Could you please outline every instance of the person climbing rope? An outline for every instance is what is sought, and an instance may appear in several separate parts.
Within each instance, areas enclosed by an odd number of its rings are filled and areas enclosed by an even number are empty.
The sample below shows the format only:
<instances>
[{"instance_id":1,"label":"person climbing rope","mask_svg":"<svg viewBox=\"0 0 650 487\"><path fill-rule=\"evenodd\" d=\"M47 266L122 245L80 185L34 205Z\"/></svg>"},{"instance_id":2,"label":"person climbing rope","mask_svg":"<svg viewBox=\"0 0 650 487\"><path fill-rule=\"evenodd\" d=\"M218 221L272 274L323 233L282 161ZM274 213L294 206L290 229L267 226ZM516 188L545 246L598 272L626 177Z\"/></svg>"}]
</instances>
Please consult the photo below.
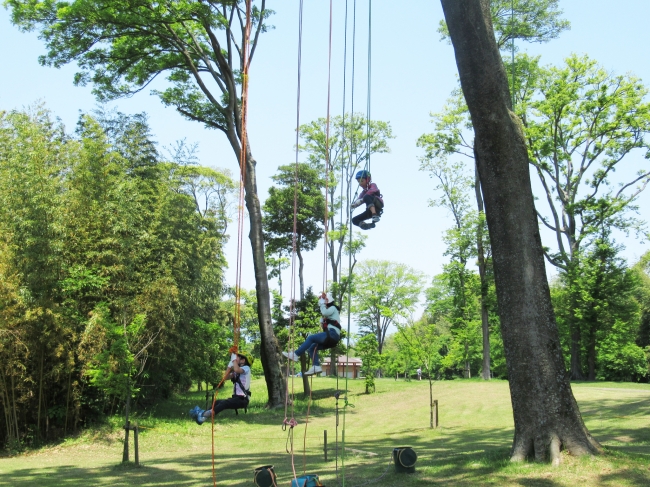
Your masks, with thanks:
<instances>
[{"instance_id":1,"label":"person climbing rope","mask_svg":"<svg viewBox=\"0 0 650 487\"><path fill-rule=\"evenodd\" d=\"M322 316L321 323L324 331L319 333L309 335L303 344L299 348L294 351L282 352L284 356L291 360L298 361L300 356L307 352L313 361L312 365L305 373L305 375L314 375L322 372L318 351L335 347L340 340L341 328L339 321L340 308L335 304L331 293L322 293L318 302Z\"/></svg>"},{"instance_id":2,"label":"person climbing rope","mask_svg":"<svg viewBox=\"0 0 650 487\"><path fill-rule=\"evenodd\" d=\"M190 417L200 425L213 415L217 415L222 411L228 409L246 409L249 403L251 374L251 366L255 360L248 353L239 351L231 354L231 360L224 375L229 376L234 385L232 397L228 399L218 400L214 404L213 409L203 410L197 405L189 412Z\"/></svg>"},{"instance_id":3,"label":"person climbing rope","mask_svg":"<svg viewBox=\"0 0 650 487\"><path fill-rule=\"evenodd\" d=\"M365 203L366 205L366 210L358 215L352 218L352 223L364 230L375 228L375 224L380 221L380 217L383 212L384 203L379 189L375 183L371 182L371 175L369 171L365 170L361 170L356 174L356 178L359 184L363 189L357 200L351 204L351 211ZM371 223L364 222L371 218Z\"/></svg>"}]
</instances>

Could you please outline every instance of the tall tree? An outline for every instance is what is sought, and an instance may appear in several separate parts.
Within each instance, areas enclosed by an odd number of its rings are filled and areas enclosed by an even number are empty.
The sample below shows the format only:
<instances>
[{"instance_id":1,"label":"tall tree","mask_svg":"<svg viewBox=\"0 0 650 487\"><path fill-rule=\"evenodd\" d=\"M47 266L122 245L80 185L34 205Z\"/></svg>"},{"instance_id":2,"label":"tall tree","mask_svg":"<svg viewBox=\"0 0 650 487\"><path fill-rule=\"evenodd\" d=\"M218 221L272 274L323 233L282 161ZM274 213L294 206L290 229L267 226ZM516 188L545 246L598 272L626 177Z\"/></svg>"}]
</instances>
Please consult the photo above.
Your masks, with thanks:
<instances>
[{"instance_id":1,"label":"tall tree","mask_svg":"<svg viewBox=\"0 0 650 487\"><path fill-rule=\"evenodd\" d=\"M373 154L389 153L388 141L393 137L389 122L369 120L361 113L347 113L343 116L332 117L329 138L329 152L327 142L327 119L320 118L300 127L302 143L299 148L309 154L309 162L316 167L324 167L329 160L329 178L327 191L328 205L328 231L327 251L330 263L332 283L339 284L334 288L336 301L343 302L342 296L347 292L347 279L342 274L343 255L351 255L352 261L349 271L351 274L356 264L358 254L364 246L364 236L353 239L351 246L348 232L350 228L350 205L357 187L355 177L358 170L364 168Z\"/></svg>"},{"instance_id":2,"label":"tall tree","mask_svg":"<svg viewBox=\"0 0 650 487\"><path fill-rule=\"evenodd\" d=\"M262 207L265 213L263 220L267 253L277 255L278 259L292 255L294 232L295 228L295 247L299 265L298 271L300 290L300 300L305 299L304 273L304 259L303 252L313 250L323 236L326 204L322 191L324 183L318 169L302 162L302 164L280 166L276 175L271 178L278 186L269 187L269 196ZM294 225L294 207L296 212Z\"/></svg>"},{"instance_id":3,"label":"tall tree","mask_svg":"<svg viewBox=\"0 0 650 487\"><path fill-rule=\"evenodd\" d=\"M650 105L644 101L647 90L638 79L628 75L615 77L586 57L570 56L563 67L540 67L539 59L522 54L516 57L516 87L514 94L517 112L522 119L529 152L529 159L540 181L542 190L541 198L546 204L538 204L537 212L540 223L552 232L554 243L544 250L548 261L571 276L578 276L569 268L577 266L583 242L593 241L601 223L625 231L642 228L642 223L632 215L638 210L634 202L650 181L650 171L642 170L616 185L615 170L632 163L632 152L647 152L650 147L646 139L650 129ZM434 115L437 132L422 136L418 142L426 149L425 164L431 165L454 154L473 157L474 145L465 131L470 127L464 102L456 92L442 113ZM580 353L581 333L578 320L572 320L571 374L574 379L583 379L583 366Z\"/></svg>"},{"instance_id":4,"label":"tall tree","mask_svg":"<svg viewBox=\"0 0 650 487\"><path fill-rule=\"evenodd\" d=\"M633 271L636 273L639 284L636 291L636 299L640 306L641 315L640 322L640 326L637 334L636 343L648 352L650 358L650 266L650 251L647 251L633 267Z\"/></svg>"},{"instance_id":5,"label":"tall tree","mask_svg":"<svg viewBox=\"0 0 650 487\"><path fill-rule=\"evenodd\" d=\"M485 199L486 215L493 252L495 277L502 333L506 356L515 427L511 459L522 460L532 455L539 461L550 457L553 463L559 463L561 446L576 455L600 452L600 445L589 434L582 420L565 371L558 331L551 302L544 263L544 257L534 205L528 163L528 153L521 123L513 112L506 74L493 31L489 0L441 0L455 53L461 84L476 136L475 143L480 180Z\"/></svg>"},{"instance_id":6,"label":"tall tree","mask_svg":"<svg viewBox=\"0 0 650 487\"><path fill-rule=\"evenodd\" d=\"M35 428L35 442L47 437L48 397L48 386L67 365L70 351L64 344L73 337L70 328L65 326L60 300L58 281L62 263L63 233L61 229L62 197L62 180L66 168L76 152L75 144L68 144L62 125L54 121L48 111L39 105L26 113L0 112L0 238L2 242L4 274L8 279L6 290L9 308L8 322L2 324L0 330L5 347L2 359L2 380L6 398L5 413L16 420L13 427L8 426L9 440L16 444L26 432L21 430L23 421L18 422L21 404L29 403L32 407L27 422Z\"/></svg>"},{"instance_id":7,"label":"tall tree","mask_svg":"<svg viewBox=\"0 0 650 487\"><path fill-rule=\"evenodd\" d=\"M390 326L410 317L418 302L424 280L424 274L403 264L387 261L368 260L360 263L358 273L354 281L353 312L358 315L360 327L368 333L374 335L377 341L378 353L381 354L386 335Z\"/></svg>"},{"instance_id":8,"label":"tall tree","mask_svg":"<svg viewBox=\"0 0 650 487\"><path fill-rule=\"evenodd\" d=\"M378 344L376 335L372 334L367 334L359 337L354 345L354 351L358 354L362 361L361 370L365 377L365 394L375 393L375 375L379 373L383 361L380 352L378 352Z\"/></svg>"},{"instance_id":9,"label":"tall tree","mask_svg":"<svg viewBox=\"0 0 650 487\"><path fill-rule=\"evenodd\" d=\"M426 153L422 160L421 170L427 170L438 182L435 190L441 194L440 198L430 201L430 205L443 207L451 213L455 226L447 232L445 239L447 246L446 254L453 260L446 268L446 274L455 273L457 285L455 294L457 301L459 313L457 317L460 321L469 322L467 300L465 296L468 260L472 257L477 257L481 290L480 302L481 310L481 326L483 341L483 350L482 379L490 380L490 337L488 302L488 289L492 275L490 271L491 264L489 243L486 237L487 232L483 204L483 200L477 171L468 174L463 162L449 162L446 153L441 148L441 140L449 135L444 130L438 133L423 135L418 141L418 145L426 148ZM470 377L469 360L465 365L465 376ZM476 207L472 209L471 192L476 200ZM469 357L469 344L466 343L465 357ZM458 132L457 136L462 139L462 133Z\"/></svg>"},{"instance_id":10,"label":"tall tree","mask_svg":"<svg viewBox=\"0 0 650 487\"><path fill-rule=\"evenodd\" d=\"M144 89L159 75L166 75L170 87L154 92L166 106L174 107L182 116L224 133L238 159L242 142L241 119L241 94L246 28L241 0L212 2L185 0L153 3L122 0L75 0L69 3L36 2L24 0L10 0L6 3L12 10L12 22L23 30L39 29L48 49L48 53L40 58L41 64L58 67L75 61L81 70L75 76L75 84L82 85L92 82L95 95L102 101L132 95ZM249 235L252 249L262 344L261 355L268 390L269 406L282 405L284 392L277 341L273 335L270 311L270 298L264 252L261 209L256 186L256 163L247 140L244 165L246 202L251 228ZM268 27L265 21L272 12L266 8L266 0L259 0L252 10L253 23L249 66L254 56L260 36Z\"/></svg>"},{"instance_id":11,"label":"tall tree","mask_svg":"<svg viewBox=\"0 0 650 487\"><path fill-rule=\"evenodd\" d=\"M639 287L638 274L632 271L618 255L621 249L611 238L611 230L603 225L600 234L590 246L588 251L582 251L576 266L560 274L560 288L555 291L554 303L566 350L573 346L573 330L577 325L581 331L580 353L586 366L586 380L627 380L643 378L648 373L643 349L636 344L640 320L639 304L635 295Z\"/></svg>"}]
</instances>

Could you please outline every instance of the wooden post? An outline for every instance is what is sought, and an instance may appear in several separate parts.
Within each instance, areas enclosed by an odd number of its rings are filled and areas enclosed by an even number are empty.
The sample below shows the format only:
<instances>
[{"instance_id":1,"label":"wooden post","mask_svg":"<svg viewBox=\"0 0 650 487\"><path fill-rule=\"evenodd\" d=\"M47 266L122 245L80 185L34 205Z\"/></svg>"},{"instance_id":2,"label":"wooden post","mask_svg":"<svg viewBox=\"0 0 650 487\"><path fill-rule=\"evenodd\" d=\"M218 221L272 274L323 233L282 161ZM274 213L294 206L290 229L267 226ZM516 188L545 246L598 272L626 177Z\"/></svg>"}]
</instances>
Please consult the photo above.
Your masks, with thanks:
<instances>
[{"instance_id":1,"label":"wooden post","mask_svg":"<svg viewBox=\"0 0 650 487\"><path fill-rule=\"evenodd\" d=\"M139 458L138 439L139 429L137 424L133 426L134 436L134 443L135 465L139 467Z\"/></svg>"},{"instance_id":2,"label":"wooden post","mask_svg":"<svg viewBox=\"0 0 650 487\"><path fill-rule=\"evenodd\" d=\"M324 430L324 461L327 462L327 430Z\"/></svg>"},{"instance_id":3,"label":"wooden post","mask_svg":"<svg viewBox=\"0 0 650 487\"><path fill-rule=\"evenodd\" d=\"M127 421L124 427L125 433L125 439L123 453L123 458L122 462L125 463L129 461L129 437L130 423L131 422Z\"/></svg>"},{"instance_id":4,"label":"wooden post","mask_svg":"<svg viewBox=\"0 0 650 487\"><path fill-rule=\"evenodd\" d=\"M439 422L438 424L439 409L438 404L438 400L434 400L435 414L435 426L437 429Z\"/></svg>"}]
</instances>

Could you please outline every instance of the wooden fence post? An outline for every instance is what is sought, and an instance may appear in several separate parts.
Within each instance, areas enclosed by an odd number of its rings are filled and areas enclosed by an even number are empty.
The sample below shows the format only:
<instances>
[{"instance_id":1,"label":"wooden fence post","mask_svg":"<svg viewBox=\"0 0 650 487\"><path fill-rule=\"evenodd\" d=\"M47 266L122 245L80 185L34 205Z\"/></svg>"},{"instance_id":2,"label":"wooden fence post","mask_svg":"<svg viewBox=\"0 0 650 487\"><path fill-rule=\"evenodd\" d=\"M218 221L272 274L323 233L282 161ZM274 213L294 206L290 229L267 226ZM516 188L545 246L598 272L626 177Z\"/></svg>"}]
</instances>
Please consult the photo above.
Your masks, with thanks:
<instances>
[{"instance_id":1,"label":"wooden fence post","mask_svg":"<svg viewBox=\"0 0 650 487\"><path fill-rule=\"evenodd\" d=\"M139 467L139 456L138 441L139 429L137 424L135 424L133 428L134 434L135 465Z\"/></svg>"},{"instance_id":2,"label":"wooden fence post","mask_svg":"<svg viewBox=\"0 0 650 487\"><path fill-rule=\"evenodd\" d=\"M327 430L324 430L324 461L327 462Z\"/></svg>"},{"instance_id":3,"label":"wooden fence post","mask_svg":"<svg viewBox=\"0 0 650 487\"><path fill-rule=\"evenodd\" d=\"M125 463L129 461L129 437L130 423L131 422L127 421L124 427L125 433L125 439L123 453L123 458L122 462Z\"/></svg>"},{"instance_id":4,"label":"wooden fence post","mask_svg":"<svg viewBox=\"0 0 650 487\"><path fill-rule=\"evenodd\" d=\"M435 414L435 428L437 428L439 423L438 424L439 411L438 400L434 400Z\"/></svg>"}]
</instances>

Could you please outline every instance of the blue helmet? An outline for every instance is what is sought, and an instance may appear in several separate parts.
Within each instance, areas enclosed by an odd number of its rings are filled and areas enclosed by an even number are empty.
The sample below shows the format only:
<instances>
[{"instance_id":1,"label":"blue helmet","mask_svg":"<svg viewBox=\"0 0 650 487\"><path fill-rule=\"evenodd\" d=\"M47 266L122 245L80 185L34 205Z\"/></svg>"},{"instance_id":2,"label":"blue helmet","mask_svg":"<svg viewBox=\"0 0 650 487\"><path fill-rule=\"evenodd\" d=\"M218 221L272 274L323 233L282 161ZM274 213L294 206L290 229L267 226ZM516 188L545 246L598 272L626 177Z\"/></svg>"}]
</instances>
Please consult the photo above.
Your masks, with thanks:
<instances>
[{"instance_id":1,"label":"blue helmet","mask_svg":"<svg viewBox=\"0 0 650 487\"><path fill-rule=\"evenodd\" d=\"M369 171L365 170L362 170L357 172L355 179L366 179L370 180L371 179L371 175Z\"/></svg>"}]
</instances>

